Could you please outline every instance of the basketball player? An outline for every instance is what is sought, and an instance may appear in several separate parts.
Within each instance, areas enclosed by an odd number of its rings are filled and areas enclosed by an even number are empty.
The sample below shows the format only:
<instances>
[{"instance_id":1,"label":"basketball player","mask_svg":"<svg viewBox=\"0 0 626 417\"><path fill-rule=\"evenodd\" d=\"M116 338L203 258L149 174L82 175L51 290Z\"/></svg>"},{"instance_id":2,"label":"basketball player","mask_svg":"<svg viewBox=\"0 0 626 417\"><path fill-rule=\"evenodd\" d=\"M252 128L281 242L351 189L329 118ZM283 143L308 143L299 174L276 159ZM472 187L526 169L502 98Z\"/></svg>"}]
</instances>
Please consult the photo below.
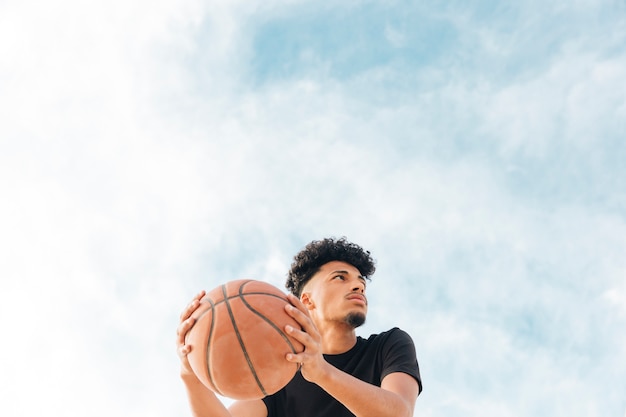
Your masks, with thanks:
<instances>
[{"instance_id":1,"label":"basketball player","mask_svg":"<svg viewBox=\"0 0 626 417\"><path fill-rule=\"evenodd\" d=\"M286 286L290 291L287 311L301 326L301 330L287 326L286 332L306 346L302 353L287 355L285 360L301 364L301 367L289 384L275 394L256 400L236 401L227 409L214 393L204 386L192 371L187 358L191 348L184 343L185 335L193 325L192 314L205 292L198 294L182 313L177 333L178 353L182 361L181 376L187 391L191 410L196 417L404 417L412 417L415 402L421 390L421 380L413 342L408 334L397 328L365 338L356 335L355 329L364 323L367 311L366 284L376 268L369 252L343 238L339 239L328 238L310 243L296 256L289 272Z\"/></svg>"}]
</instances>

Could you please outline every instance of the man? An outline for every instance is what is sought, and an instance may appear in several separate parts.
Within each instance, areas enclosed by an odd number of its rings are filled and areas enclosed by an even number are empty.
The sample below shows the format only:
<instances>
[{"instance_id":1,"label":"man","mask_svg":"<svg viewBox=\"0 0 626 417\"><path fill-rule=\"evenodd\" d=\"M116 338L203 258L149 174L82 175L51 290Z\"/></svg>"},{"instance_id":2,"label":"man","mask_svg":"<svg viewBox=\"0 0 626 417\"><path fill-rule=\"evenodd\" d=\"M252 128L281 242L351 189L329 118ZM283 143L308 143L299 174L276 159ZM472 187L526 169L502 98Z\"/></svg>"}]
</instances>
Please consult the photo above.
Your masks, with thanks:
<instances>
[{"instance_id":1,"label":"man","mask_svg":"<svg viewBox=\"0 0 626 417\"><path fill-rule=\"evenodd\" d=\"M285 331L304 345L304 351L298 354L288 354L285 360L301 364L300 370L286 387L274 394L259 400L236 401L227 409L214 393L204 386L193 373L187 359L190 348L184 344L185 335L193 325L191 316L205 292L198 294L181 315L181 320L177 333L178 352L182 363L181 376L187 390L192 413L198 417L412 417L416 399L421 390L421 380L413 343L409 335L397 328L364 339L356 335L356 328L364 323L367 311L366 282L376 269L369 252L343 238L339 239L328 238L310 243L296 256L289 272L286 286L291 292L286 310L300 325L301 330L286 326Z\"/></svg>"}]
</instances>

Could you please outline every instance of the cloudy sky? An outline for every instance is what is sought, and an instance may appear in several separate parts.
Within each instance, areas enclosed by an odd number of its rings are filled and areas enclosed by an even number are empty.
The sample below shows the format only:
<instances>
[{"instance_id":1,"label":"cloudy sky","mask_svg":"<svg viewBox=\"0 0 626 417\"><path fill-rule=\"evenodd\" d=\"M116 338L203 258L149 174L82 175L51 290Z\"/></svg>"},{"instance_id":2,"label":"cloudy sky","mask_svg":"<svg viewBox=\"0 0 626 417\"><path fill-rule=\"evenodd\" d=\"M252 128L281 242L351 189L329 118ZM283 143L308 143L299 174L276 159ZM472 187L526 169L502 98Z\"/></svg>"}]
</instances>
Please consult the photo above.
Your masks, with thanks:
<instances>
[{"instance_id":1,"label":"cloudy sky","mask_svg":"<svg viewBox=\"0 0 626 417\"><path fill-rule=\"evenodd\" d=\"M399 326L414 337L424 383L414 416L626 417L626 3L622 0L488 2L484 1L371 2L144 0L41 1L0 0L0 325L4 334L0 358L0 416L189 416L174 344L179 312L196 292L238 278L262 279L281 287L293 255L312 239L342 235L372 251L379 267L369 287L370 315L361 336Z\"/></svg>"}]
</instances>

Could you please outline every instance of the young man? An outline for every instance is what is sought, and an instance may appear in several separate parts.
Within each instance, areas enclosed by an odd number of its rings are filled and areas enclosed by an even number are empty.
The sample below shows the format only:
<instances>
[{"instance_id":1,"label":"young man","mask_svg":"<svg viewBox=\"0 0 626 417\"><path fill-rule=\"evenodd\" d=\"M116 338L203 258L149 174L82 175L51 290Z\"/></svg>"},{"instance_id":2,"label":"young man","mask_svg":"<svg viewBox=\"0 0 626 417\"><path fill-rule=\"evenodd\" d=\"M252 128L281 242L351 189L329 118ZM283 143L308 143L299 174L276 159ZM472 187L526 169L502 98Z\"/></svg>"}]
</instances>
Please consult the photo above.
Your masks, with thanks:
<instances>
[{"instance_id":1,"label":"young man","mask_svg":"<svg viewBox=\"0 0 626 417\"><path fill-rule=\"evenodd\" d=\"M300 370L286 387L274 394L259 400L236 401L227 409L214 393L204 386L193 373L187 359L190 348L184 344L185 335L193 325L191 316L205 292L198 294L182 313L177 333L178 352L182 362L181 375L187 391L193 416L201 417L412 417L416 399L421 390L421 380L413 342L408 334L397 328L364 339L356 335L355 329L364 323L367 311L366 282L376 269L369 252L343 238L339 239L328 238L310 243L296 256L289 272L286 286L291 292L288 297L291 303L285 309L301 326L301 330L288 326L285 330L306 347L302 353L287 355L285 360L301 364Z\"/></svg>"}]
</instances>

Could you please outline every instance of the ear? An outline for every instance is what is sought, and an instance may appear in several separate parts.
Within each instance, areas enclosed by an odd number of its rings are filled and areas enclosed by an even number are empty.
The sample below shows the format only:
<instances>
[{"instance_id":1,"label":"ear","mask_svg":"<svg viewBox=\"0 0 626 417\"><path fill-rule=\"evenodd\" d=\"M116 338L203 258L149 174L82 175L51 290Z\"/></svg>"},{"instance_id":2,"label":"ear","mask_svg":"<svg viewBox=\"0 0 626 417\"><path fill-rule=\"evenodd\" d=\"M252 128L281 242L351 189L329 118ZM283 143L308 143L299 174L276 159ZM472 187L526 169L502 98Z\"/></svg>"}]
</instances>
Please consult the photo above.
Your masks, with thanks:
<instances>
[{"instance_id":1,"label":"ear","mask_svg":"<svg viewBox=\"0 0 626 417\"><path fill-rule=\"evenodd\" d=\"M310 293L306 292L303 292L300 297L300 300L303 304L308 310L312 310L315 306Z\"/></svg>"}]
</instances>

